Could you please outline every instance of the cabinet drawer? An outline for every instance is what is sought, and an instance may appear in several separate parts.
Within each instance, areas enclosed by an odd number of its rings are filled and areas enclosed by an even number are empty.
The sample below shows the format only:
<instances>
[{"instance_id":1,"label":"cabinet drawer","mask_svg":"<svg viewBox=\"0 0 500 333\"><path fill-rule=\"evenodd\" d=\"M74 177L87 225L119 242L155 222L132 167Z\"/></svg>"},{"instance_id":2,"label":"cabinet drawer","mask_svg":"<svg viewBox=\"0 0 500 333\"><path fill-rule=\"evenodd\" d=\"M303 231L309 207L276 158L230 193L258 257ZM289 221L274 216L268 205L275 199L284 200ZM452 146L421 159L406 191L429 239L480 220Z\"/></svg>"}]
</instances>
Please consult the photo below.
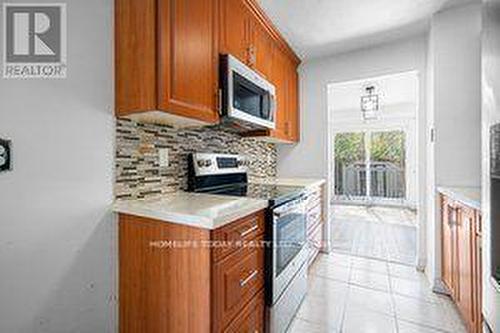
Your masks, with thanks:
<instances>
[{"instance_id":1,"label":"cabinet drawer","mask_svg":"<svg viewBox=\"0 0 500 333\"><path fill-rule=\"evenodd\" d=\"M318 205L320 205L322 201L321 191L319 188L315 190L308 193L308 199L306 205L306 209L309 210L314 208Z\"/></svg>"},{"instance_id":2,"label":"cabinet drawer","mask_svg":"<svg viewBox=\"0 0 500 333\"><path fill-rule=\"evenodd\" d=\"M241 313L234 319L224 331L226 333L264 333L264 313L265 309L264 296L264 291L262 290L259 294L252 299L245 307Z\"/></svg>"},{"instance_id":3,"label":"cabinet drawer","mask_svg":"<svg viewBox=\"0 0 500 333\"><path fill-rule=\"evenodd\" d=\"M321 205L319 205L313 209L310 210L307 214L307 227L308 233L318 224L322 222L322 209Z\"/></svg>"},{"instance_id":4,"label":"cabinet drawer","mask_svg":"<svg viewBox=\"0 0 500 333\"><path fill-rule=\"evenodd\" d=\"M322 247L323 237L323 224L319 224L310 232L307 238L309 243L310 248L315 249L319 251Z\"/></svg>"},{"instance_id":5,"label":"cabinet drawer","mask_svg":"<svg viewBox=\"0 0 500 333\"><path fill-rule=\"evenodd\" d=\"M215 261L218 261L242 247L242 242L254 240L258 236L264 233L265 222L264 211L260 211L260 212L247 216L230 224L215 230L212 236L212 240L218 243L213 252Z\"/></svg>"},{"instance_id":6,"label":"cabinet drawer","mask_svg":"<svg viewBox=\"0 0 500 333\"><path fill-rule=\"evenodd\" d=\"M214 265L213 277L214 285L214 297L215 323L221 328L225 328L229 323L242 309L264 286L264 249L261 247L254 248L244 247ZM255 239L258 241L264 240L262 236Z\"/></svg>"}]
</instances>

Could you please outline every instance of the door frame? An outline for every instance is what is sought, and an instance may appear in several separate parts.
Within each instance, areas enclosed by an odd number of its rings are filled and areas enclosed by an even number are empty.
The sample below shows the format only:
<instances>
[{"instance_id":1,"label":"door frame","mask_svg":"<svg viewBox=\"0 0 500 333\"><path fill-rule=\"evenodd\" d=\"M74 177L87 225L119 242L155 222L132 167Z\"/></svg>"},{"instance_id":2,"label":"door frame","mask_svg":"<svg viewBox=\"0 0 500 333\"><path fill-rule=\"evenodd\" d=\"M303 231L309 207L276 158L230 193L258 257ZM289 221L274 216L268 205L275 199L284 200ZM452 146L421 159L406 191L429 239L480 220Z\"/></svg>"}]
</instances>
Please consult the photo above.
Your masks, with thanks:
<instances>
[{"instance_id":1,"label":"door frame","mask_svg":"<svg viewBox=\"0 0 500 333\"><path fill-rule=\"evenodd\" d=\"M356 82L377 80L388 77L405 74L414 75L417 80L416 103L414 114L416 161L415 165L416 169L416 197L415 199L417 211L417 256L415 264L416 269L423 272L427 265L427 216L429 211L428 206L427 194L429 190L427 185L429 157L427 155L427 146L429 135L426 130L428 121L426 112L427 100L425 87L426 79L426 71L415 68L407 70L381 73L379 75L367 76L363 78L344 79L338 81L332 80L326 83L325 88L325 101L328 125L327 130L326 155L330 156L333 146L332 139L332 133L334 128L332 110L330 107L330 87L335 85ZM333 164L331 158L327 158L328 163L327 172L327 183L330 183L333 176ZM332 186L328 185L326 189L328 194L328 198L333 198ZM331 232L331 225L326 229ZM328 207L330 213L330 204Z\"/></svg>"}]
</instances>

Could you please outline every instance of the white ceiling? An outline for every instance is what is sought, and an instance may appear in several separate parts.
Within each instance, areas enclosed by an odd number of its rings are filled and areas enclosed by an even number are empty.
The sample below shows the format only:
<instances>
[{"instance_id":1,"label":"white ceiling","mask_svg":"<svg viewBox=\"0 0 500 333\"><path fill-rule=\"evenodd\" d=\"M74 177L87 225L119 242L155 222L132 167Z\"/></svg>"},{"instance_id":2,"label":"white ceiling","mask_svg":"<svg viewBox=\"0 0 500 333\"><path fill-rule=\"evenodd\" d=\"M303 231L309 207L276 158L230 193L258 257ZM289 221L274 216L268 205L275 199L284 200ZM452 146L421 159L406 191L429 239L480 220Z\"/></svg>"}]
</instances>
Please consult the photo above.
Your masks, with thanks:
<instances>
[{"instance_id":1,"label":"white ceiling","mask_svg":"<svg viewBox=\"0 0 500 333\"><path fill-rule=\"evenodd\" d=\"M301 58L313 58L352 50L377 44L392 41L427 31L430 16L443 8L461 5L467 3L481 1L479 0L258 0L264 10Z\"/></svg>"},{"instance_id":2,"label":"white ceiling","mask_svg":"<svg viewBox=\"0 0 500 333\"><path fill-rule=\"evenodd\" d=\"M392 105L405 104L416 104L418 96L418 78L416 72L408 72L370 79L331 84L328 86L329 94L329 108L334 112L340 112L348 110L360 110L360 99L362 95L366 95L364 88L369 85L375 85L376 89L376 94L379 95L381 108Z\"/></svg>"}]
</instances>

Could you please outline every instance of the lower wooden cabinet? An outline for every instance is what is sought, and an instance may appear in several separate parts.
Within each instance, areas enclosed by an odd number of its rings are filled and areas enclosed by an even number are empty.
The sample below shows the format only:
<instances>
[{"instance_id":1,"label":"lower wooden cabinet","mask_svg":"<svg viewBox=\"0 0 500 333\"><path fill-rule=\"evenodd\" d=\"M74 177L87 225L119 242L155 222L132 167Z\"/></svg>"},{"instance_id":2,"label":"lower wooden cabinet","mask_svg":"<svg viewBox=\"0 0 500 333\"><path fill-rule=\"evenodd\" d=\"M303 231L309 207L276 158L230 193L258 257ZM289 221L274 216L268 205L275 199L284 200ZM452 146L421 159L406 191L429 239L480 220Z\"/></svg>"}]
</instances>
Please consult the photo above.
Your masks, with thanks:
<instances>
[{"instance_id":1,"label":"lower wooden cabinet","mask_svg":"<svg viewBox=\"0 0 500 333\"><path fill-rule=\"evenodd\" d=\"M213 271L213 294L214 298L213 307L213 315L215 331L218 332L222 331L231 324L235 317L239 320L237 317L248 302L252 300L257 293L264 288L264 254L262 246L257 248L243 248L221 261L214 264ZM258 240L264 240L261 236Z\"/></svg>"},{"instance_id":2,"label":"lower wooden cabinet","mask_svg":"<svg viewBox=\"0 0 500 333\"><path fill-rule=\"evenodd\" d=\"M210 241L220 240L229 234L228 239L238 239L252 243L263 239L264 212L260 211L213 231L124 214L119 215L119 329L121 333L139 333L243 332L264 332L264 249L260 247L252 247L230 246L228 251L216 252L213 247L207 246Z\"/></svg>"},{"instance_id":3,"label":"lower wooden cabinet","mask_svg":"<svg viewBox=\"0 0 500 333\"><path fill-rule=\"evenodd\" d=\"M442 194L441 199L442 223L442 279L457 307L470 333L482 333L481 302L481 282L482 278L481 259L481 216L479 211L453 200Z\"/></svg>"},{"instance_id":4,"label":"lower wooden cabinet","mask_svg":"<svg viewBox=\"0 0 500 333\"><path fill-rule=\"evenodd\" d=\"M248 303L238 316L224 331L226 333L263 333L265 328L264 321L262 316L265 310L264 292L263 290Z\"/></svg>"}]
</instances>

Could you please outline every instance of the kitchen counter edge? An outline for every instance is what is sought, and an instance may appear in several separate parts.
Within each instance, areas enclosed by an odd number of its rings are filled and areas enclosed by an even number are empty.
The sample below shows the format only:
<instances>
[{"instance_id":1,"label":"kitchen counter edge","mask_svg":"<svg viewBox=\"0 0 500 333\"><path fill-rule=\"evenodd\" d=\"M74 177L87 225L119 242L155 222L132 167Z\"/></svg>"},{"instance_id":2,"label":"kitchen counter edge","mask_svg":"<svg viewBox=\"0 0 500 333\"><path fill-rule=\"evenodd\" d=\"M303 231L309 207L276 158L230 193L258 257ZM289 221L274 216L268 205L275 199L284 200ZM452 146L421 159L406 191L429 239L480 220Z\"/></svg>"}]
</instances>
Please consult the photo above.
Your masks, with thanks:
<instances>
[{"instance_id":1,"label":"kitchen counter edge","mask_svg":"<svg viewBox=\"0 0 500 333\"><path fill-rule=\"evenodd\" d=\"M477 210L481 210L481 191L480 187L464 187L442 186L438 186L437 189L438 192L447 196L455 200L460 202L465 205Z\"/></svg>"},{"instance_id":2,"label":"kitchen counter edge","mask_svg":"<svg viewBox=\"0 0 500 333\"><path fill-rule=\"evenodd\" d=\"M183 225L210 230L214 230L251 214L255 213L268 207L268 202L265 200L246 198L223 196L217 196L217 200L222 203L216 204L200 209L199 213L193 210L188 212L183 209L178 208L175 200L184 202L189 200L189 204L196 207L198 202L202 206L206 206L206 201L214 200L214 196L207 194L198 194L182 192L149 199L128 199L130 200L121 199L114 202L112 209L114 213L123 214L153 219L171 223ZM227 205L234 201L233 207Z\"/></svg>"}]
</instances>

